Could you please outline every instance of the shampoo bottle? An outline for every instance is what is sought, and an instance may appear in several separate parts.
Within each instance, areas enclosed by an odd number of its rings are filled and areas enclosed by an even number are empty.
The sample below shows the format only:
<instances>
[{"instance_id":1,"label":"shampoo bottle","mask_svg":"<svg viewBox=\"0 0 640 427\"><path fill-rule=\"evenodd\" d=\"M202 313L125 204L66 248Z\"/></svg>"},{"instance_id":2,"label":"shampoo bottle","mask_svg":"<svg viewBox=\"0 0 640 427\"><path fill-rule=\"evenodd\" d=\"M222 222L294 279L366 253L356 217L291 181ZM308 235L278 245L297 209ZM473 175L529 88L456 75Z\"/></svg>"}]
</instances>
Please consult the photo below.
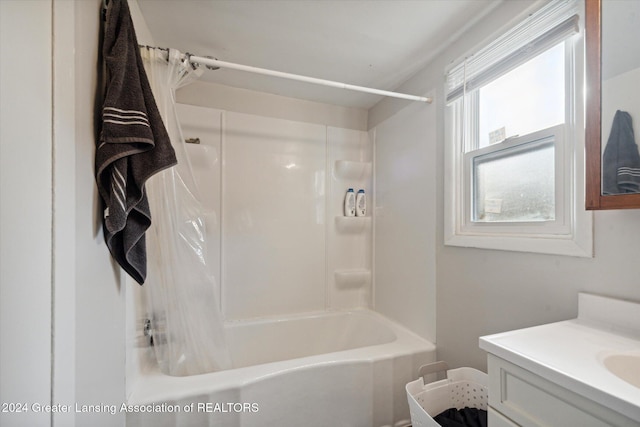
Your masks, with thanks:
<instances>
[{"instance_id":1,"label":"shampoo bottle","mask_svg":"<svg viewBox=\"0 0 640 427\"><path fill-rule=\"evenodd\" d=\"M346 194L344 204L344 215L348 217L352 217L356 215L356 197L353 188L349 188Z\"/></svg>"},{"instance_id":2,"label":"shampoo bottle","mask_svg":"<svg viewBox=\"0 0 640 427\"><path fill-rule=\"evenodd\" d=\"M357 194L356 197L356 216L361 217L367 216L366 215L366 200L365 191L362 189L360 189Z\"/></svg>"}]
</instances>

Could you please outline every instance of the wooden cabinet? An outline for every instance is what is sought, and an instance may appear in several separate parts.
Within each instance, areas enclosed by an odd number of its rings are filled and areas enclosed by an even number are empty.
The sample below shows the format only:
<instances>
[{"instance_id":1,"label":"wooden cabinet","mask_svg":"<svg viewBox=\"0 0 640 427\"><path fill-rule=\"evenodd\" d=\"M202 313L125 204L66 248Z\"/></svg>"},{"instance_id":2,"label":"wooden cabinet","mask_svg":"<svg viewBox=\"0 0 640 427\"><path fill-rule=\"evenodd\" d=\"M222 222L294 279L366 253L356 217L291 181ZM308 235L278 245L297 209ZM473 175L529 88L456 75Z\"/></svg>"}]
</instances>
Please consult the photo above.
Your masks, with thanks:
<instances>
[{"instance_id":1,"label":"wooden cabinet","mask_svg":"<svg viewBox=\"0 0 640 427\"><path fill-rule=\"evenodd\" d=\"M585 195L585 208L591 210L640 208L640 193L632 193L605 195L602 190L602 180L603 166L602 157L604 141L602 141L603 85L602 61L603 57L602 40L602 7L612 6L601 0L585 0L586 85L586 98L585 161L586 184ZM629 88L628 99L636 99L634 93L638 90L637 86ZM608 25L607 32L624 32L624 27L616 28ZM626 16L636 17L634 13L630 13ZM632 6L634 2L630 2L625 5ZM615 38L609 33L610 39Z\"/></svg>"}]
</instances>

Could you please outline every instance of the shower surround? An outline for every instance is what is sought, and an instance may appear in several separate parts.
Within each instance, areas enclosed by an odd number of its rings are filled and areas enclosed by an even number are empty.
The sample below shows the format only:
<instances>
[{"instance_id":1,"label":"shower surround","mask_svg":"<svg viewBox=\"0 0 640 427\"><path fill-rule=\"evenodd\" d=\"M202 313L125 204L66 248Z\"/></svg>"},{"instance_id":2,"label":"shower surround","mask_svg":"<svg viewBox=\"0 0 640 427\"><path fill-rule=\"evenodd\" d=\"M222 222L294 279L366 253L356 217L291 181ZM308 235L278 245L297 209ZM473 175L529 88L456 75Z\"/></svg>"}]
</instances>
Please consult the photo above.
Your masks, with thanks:
<instances>
[{"instance_id":1,"label":"shower surround","mask_svg":"<svg viewBox=\"0 0 640 427\"><path fill-rule=\"evenodd\" d=\"M222 310L225 320L234 320L371 306L371 275L356 283L340 283L340 273L370 272L372 264L372 217L354 221L343 230L337 222L341 220L344 195L349 186L372 193L372 145L366 132L179 104L179 113L185 139L200 138L201 144L187 144L193 167L207 211L208 242L212 250L207 259L220 286ZM335 173L336 165L350 168L345 174Z\"/></svg>"},{"instance_id":2,"label":"shower surround","mask_svg":"<svg viewBox=\"0 0 640 427\"><path fill-rule=\"evenodd\" d=\"M128 414L127 425L178 425L191 420L223 426L284 425L326 425L326 417L352 425L405 425L409 420L404 385L415 376L420 365L435 359L434 345L371 310L373 303L373 213L374 199L372 134L362 131L180 104L178 110L185 140L198 138L201 144L186 144L204 205L209 253L205 256L211 272L218 280L221 306L233 369L188 377L172 377L162 373L154 361L152 350L144 342L141 329L146 313L143 290L131 286L128 325L127 395L129 404L193 405L211 403L255 404L261 409L254 414L251 407L239 414ZM344 196L348 188L365 190L370 208L365 217L343 217Z\"/></svg>"}]
</instances>

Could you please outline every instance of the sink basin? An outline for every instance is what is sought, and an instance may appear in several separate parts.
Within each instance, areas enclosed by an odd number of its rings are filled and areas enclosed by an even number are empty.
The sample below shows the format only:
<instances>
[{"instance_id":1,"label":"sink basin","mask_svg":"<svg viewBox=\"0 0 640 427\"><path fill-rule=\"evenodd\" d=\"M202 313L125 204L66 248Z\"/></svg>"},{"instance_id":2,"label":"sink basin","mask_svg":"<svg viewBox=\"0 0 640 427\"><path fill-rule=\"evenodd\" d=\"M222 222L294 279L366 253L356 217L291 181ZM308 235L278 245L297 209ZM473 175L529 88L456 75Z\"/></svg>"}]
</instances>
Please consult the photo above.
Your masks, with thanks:
<instances>
[{"instance_id":1,"label":"sink basin","mask_svg":"<svg viewBox=\"0 0 640 427\"><path fill-rule=\"evenodd\" d=\"M640 388L640 351L634 351L636 352L608 355L603 361L606 368L612 373L621 379L639 388Z\"/></svg>"}]
</instances>

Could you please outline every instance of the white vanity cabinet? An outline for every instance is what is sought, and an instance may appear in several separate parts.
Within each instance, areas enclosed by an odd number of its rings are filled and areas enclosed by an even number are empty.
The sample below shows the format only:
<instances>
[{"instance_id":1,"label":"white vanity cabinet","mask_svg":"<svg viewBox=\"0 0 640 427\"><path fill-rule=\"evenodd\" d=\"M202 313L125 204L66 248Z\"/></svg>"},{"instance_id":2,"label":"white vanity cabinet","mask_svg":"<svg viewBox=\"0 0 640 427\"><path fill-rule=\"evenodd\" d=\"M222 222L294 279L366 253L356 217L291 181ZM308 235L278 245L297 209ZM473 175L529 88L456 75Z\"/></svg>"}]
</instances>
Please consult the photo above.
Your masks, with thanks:
<instances>
[{"instance_id":1,"label":"white vanity cabinet","mask_svg":"<svg viewBox=\"0 0 640 427\"><path fill-rule=\"evenodd\" d=\"M640 304L580 293L579 302L579 315L576 319L480 337L480 347L488 352L489 396L488 418L490 427L536 426L559 427L640 427L640 388L635 380L640 358ZM606 362L608 357L621 355L633 363L623 372L609 370Z\"/></svg>"},{"instance_id":2,"label":"white vanity cabinet","mask_svg":"<svg viewBox=\"0 0 640 427\"><path fill-rule=\"evenodd\" d=\"M493 355L488 354L489 382L489 426L494 427L534 426L583 427L605 427L614 426L619 427L640 426L640 421L634 421L609 408L545 379L534 373Z\"/></svg>"}]
</instances>

